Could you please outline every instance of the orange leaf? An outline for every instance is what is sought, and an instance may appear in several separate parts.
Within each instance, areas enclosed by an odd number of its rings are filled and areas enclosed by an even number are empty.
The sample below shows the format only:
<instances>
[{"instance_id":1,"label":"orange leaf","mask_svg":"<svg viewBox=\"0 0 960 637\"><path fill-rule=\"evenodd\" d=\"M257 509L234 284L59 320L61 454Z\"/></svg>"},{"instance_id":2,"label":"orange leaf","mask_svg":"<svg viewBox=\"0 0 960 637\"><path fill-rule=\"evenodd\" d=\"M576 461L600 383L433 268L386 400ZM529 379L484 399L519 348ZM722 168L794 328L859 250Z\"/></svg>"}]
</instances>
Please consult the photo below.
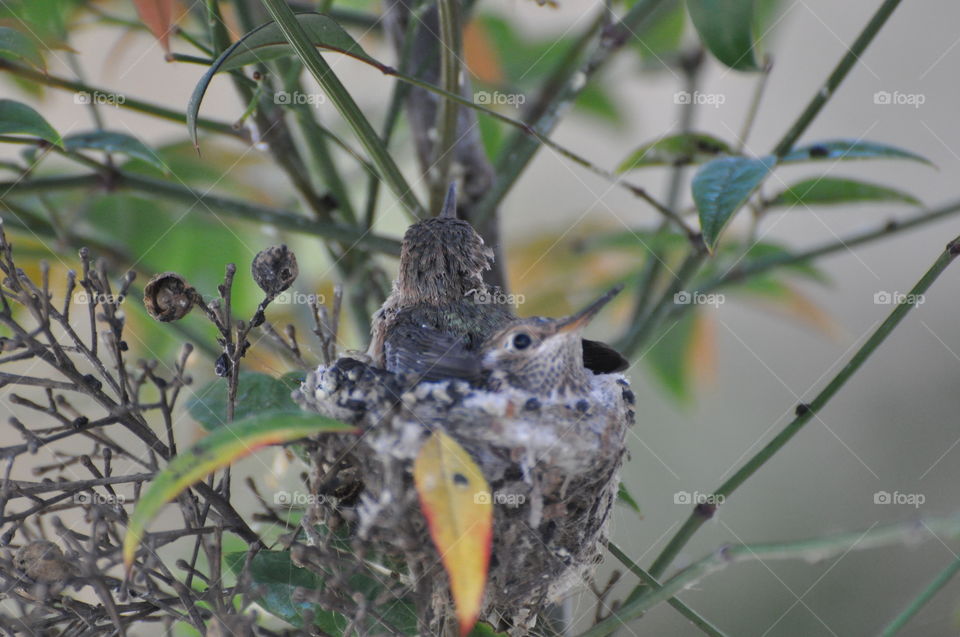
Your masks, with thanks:
<instances>
[{"instance_id":1,"label":"orange leaf","mask_svg":"<svg viewBox=\"0 0 960 637\"><path fill-rule=\"evenodd\" d=\"M171 55L170 42L170 35L174 21L177 5L176 0L133 0L141 20L148 28L161 45L168 59Z\"/></svg>"},{"instance_id":2,"label":"orange leaf","mask_svg":"<svg viewBox=\"0 0 960 637\"><path fill-rule=\"evenodd\" d=\"M487 578L492 539L493 512L490 489L479 468L462 446L443 432L435 431L424 444L415 460L413 474L422 510L427 521L432 539L440 554L449 579L459 624L461 637L468 634L478 619Z\"/></svg>"},{"instance_id":3,"label":"orange leaf","mask_svg":"<svg viewBox=\"0 0 960 637\"><path fill-rule=\"evenodd\" d=\"M696 380L703 384L713 384L717 376L716 326L711 317L707 316L708 312L698 312L696 316L692 335L686 357L687 368L691 370Z\"/></svg>"},{"instance_id":4,"label":"orange leaf","mask_svg":"<svg viewBox=\"0 0 960 637\"><path fill-rule=\"evenodd\" d=\"M503 80L504 75L496 51L491 42L485 26L479 20L472 20L466 26L463 33L463 46L466 65L475 77L480 81L486 84L499 85Z\"/></svg>"}]
</instances>

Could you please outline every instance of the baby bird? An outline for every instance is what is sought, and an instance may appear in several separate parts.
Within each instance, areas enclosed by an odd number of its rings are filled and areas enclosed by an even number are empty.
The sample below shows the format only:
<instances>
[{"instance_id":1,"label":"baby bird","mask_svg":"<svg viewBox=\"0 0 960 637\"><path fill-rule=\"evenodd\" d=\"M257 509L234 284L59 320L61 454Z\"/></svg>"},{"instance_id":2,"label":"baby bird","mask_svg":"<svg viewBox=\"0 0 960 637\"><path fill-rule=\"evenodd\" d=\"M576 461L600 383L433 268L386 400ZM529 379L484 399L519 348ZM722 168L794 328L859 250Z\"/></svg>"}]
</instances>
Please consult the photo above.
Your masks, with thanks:
<instances>
[{"instance_id":1,"label":"baby bird","mask_svg":"<svg viewBox=\"0 0 960 637\"><path fill-rule=\"evenodd\" d=\"M558 319L541 317L516 319L490 337L483 347L482 367L491 373L491 382L495 384L502 381L512 386L540 396L574 396L590 392L591 373L606 373L585 366L585 349L582 337L582 330L612 298L622 290L622 286L617 286L582 310L570 316ZM619 359L618 363L605 365L611 371L622 371L625 367L625 359L603 343L590 342L596 347L604 348L603 359L611 361Z\"/></svg>"},{"instance_id":2,"label":"baby bird","mask_svg":"<svg viewBox=\"0 0 960 637\"><path fill-rule=\"evenodd\" d=\"M491 268L493 252L468 222L456 218L456 187L451 185L441 215L413 224L405 234L402 245L399 273L389 297L374 316L369 354L374 365L392 372L414 374L425 380L448 378L474 379L480 372L478 349L489 334L513 318L511 308L483 282L483 272Z\"/></svg>"}]
</instances>

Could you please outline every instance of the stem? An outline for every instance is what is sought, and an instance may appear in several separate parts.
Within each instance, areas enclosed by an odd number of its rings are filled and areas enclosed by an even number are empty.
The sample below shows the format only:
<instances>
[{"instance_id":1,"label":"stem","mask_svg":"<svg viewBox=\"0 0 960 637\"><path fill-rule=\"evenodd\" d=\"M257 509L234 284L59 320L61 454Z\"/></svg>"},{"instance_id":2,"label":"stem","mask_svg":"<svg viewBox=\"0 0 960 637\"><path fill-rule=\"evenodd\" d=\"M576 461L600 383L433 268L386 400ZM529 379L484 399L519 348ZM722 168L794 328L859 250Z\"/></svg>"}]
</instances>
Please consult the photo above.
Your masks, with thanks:
<instances>
[{"instance_id":1,"label":"stem","mask_svg":"<svg viewBox=\"0 0 960 637\"><path fill-rule=\"evenodd\" d=\"M638 0L619 22L605 29L592 54L584 64L578 67L568 58L563 61L567 67L559 69L554 81L564 87L528 128L535 136L534 140L524 134L516 134L506 143L497 167L497 178L493 187L478 205L474 225L479 225L500 203L539 149L537 141L554 129L567 105L574 101L589 81L654 11L664 0ZM598 21L588 32L587 42L603 23ZM582 39L578 45L587 43Z\"/></svg>"},{"instance_id":2,"label":"stem","mask_svg":"<svg viewBox=\"0 0 960 637\"><path fill-rule=\"evenodd\" d=\"M637 617L658 604L691 587L711 574L720 570L731 564L744 562L797 559L808 560L822 560L835 555L841 555L852 550L863 550L900 544L912 546L919 541L937 536L960 537L960 515L946 518L933 518L872 527L866 530L782 543L736 544L723 546L685 568L663 583L662 587L652 591L632 602L626 602L621 609L583 633L578 637L601 637L612 633L628 621Z\"/></svg>"},{"instance_id":3,"label":"stem","mask_svg":"<svg viewBox=\"0 0 960 637\"><path fill-rule=\"evenodd\" d=\"M934 580L883 630L880 637L892 637L902 629L913 617L918 612L960 571L960 558L956 558L950 565L940 572Z\"/></svg>"},{"instance_id":4,"label":"stem","mask_svg":"<svg viewBox=\"0 0 960 637\"><path fill-rule=\"evenodd\" d=\"M836 240L796 253L778 254L752 261L741 266L734 266L725 273L707 282L698 288L697 293L706 293L735 283L778 267L811 261L817 258L852 248L915 227L933 222L960 212L960 200L918 214L903 220L890 220L874 229L865 231ZM677 312L683 309L678 307Z\"/></svg>"},{"instance_id":5,"label":"stem","mask_svg":"<svg viewBox=\"0 0 960 637\"><path fill-rule=\"evenodd\" d=\"M317 50L313 46L293 12L283 0L261 0L301 60L329 97L331 101L351 127L388 184L413 219L422 218L425 212L388 151L352 97Z\"/></svg>"},{"instance_id":6,"label":"stem","mask_svg":"<svg viewBox=\"0 0 960 637\"><path fill-rule=\"evenodd\" d=\"M92 94L114 95L114 92L81 82L73 81L20 66L0 58L0 71L6 71L33 82L55 88L77 92L84 92ZM167 108L123 95L123 101L117 100L116 106L148 114L159 118L186 124L186 118L183 112ZM197 118L197 126L208 131L246 140L248 135L244 132L234 129L231 124L203 118Z\"/></svg>"},{"instance_id":7,"label":"stem","mask_svg":"<svg viewBox=\"0 0 960 637\"><path fill-rule=\"evenodd\" d=\"M648 308L649 302L664 267L664 259L662 251L652 250L642 269L629 325L638 323ZM682 56L681 61L685 90L690 94L695 94L699 83L699 72L702 67L705 55L702 46ZM680 199L685 166L677 165L672 168L667 194L666 206L672 210L677 210ZM696 104L678 105L680 122L678 130L681 135L692 131L697 108ZM670 226L670 219L664 219L659 226L658 232L665 232Z\"/></svg>"},{"instance_id":8,"label":"stem","mask_svg":"<svg viewBox=\"0 0 960 637\"><path fill-rule=\"evenodd\" d=\"M329 239L341 241L396 256L400 251L400 244L396 240L367 232L361 228L330 222L316 220L285 210L267 207L232 198L206 193L186 187L157 179L125 173L117 171L107 176L96 174L56 177L46 177L22 181L0 182L0 192L5 196L15 193L46 192L55 189L65 189L98 186L124 187L146 193L151 193L191 205L197 205L202 209L216 209L238 218L275 226L280 229L320 236Z\"/></svg>"},{"instance_id":9,"label":"stem","mask_svg":"<svg viewBox=\"0 0 960 637\"><path fill-rule=\"evenodd\" d=\"M768 58L764 63L760 76L756 84L737 144L737 153L740 154L744 151L747 140L752 130L759 110L759 106L766 89L772 68L772 61Z\"/></svg>"},{"instance_id":10,"label":"stem","mask_svg":"<svg viewBox=\"0 0 960 637\"><path fill-rule=\"evenodd\" d=\"M831 381L816 396L810 403L798 405L796 418L750 459L714 492L719 496L728 497L782 448L815 416L859 369L912 309L914 304L906 301L917 298L926 292L932 284L946 269L960 251L960 237L951 242L931 267L911 290L911 296L906 297L890 314ZM650 569L652 575L657 578L666 570L680 551L706 520L710 519L714 512L713 507L697 506L654 562Z\"/></svg>"},{"instance_id":11,"label":"stem","mask_svg":"<svg viewBox=\"0 0 960 637\"><path fill-rule=\"evenodd\" d=\"M411 88L409 84L396 80L394 84L386 115L382 126L381 135L384 145L389 146L392 137L401 113L403 102ZM400 73L405 74L412 74L410 63L415 38L416 26L419 22L419 15L415 12L411 12L411 16L417 20L410 20L407 27L398 64ZM364 226L369 229L373 226L380 189L380 181L376 173L371 173L368 183L366 206L364 217Z\"/></svg>"},{"instance_id":12,"label":"stem","mask_svg":"<svg viewBox=\"0 0 960 637\"><path fill-rule=\"evenodd\" d=\"M660 324L662 320L675 305L675 295L683 290L696 274L708 255L705 245L700 241L698 245L692 248L683 262L670 285L664 290L651 312L643 319L630 325L617 347L629 356L636 352L649 338L652 333Z\"/></svg>"},{"instance_id":13,"label":"stem","mask_svg":"<svg viewBox=\"0 0 960 637\"><path fill-rule=\"evenodd\" d=\"M669 604L673 607L682 615L701 630L705 634L715 637L725 637L725 634L680 600L674 597L667 600ZM608 542L608 548L612 554L634 574L638 576L645 584L655 591L661 589L662 585L652 576L635 563L614 543Z\"/></svg>"},{"instance_id":14,"label":"stem","mask_svg":"<svg viewBox=\"0 0 960 637\"><path fill-rule=\"evenodd\" d=\"M822 88L818 90L805 109L777 145L772 152L778 157L782 157L789 153L795 143L816 117L856 63L895 9L900 5L901 0L885 0L830 75Z\"/></svg>"},{"instance_id":15,"label":"stem","mask_svg":"<svg viewBox=\"0 0 960 637\"><path fill-rule=\"evenodd\" d=\"M458 121L459 111L458 104L450 99L440 99L437 114L437 128L440 138L435 146L433 171L429 170L427 177L430 184L430 206L432 214L438 215L443 206L458 137ZM453 94L460 94L460 75L461 71L460 58L460 24L458 6L459 0L438 0L438 13L440 29L440 73L442 85L447 92ZM436 178L431 178L430 172L434 172Z\"/></svg>"}]
</instances>

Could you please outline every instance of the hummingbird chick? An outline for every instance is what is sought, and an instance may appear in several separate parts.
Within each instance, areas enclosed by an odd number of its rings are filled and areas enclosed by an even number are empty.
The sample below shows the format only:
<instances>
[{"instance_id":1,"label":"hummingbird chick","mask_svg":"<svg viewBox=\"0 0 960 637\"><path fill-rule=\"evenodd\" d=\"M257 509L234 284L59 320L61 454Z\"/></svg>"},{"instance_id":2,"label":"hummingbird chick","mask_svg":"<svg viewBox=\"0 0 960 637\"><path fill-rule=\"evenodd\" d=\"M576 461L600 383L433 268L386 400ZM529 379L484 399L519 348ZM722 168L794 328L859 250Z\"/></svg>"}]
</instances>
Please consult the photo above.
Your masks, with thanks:
<instances>
[{"instance_id":1,"label":"hummingbird chick","mask_svg":"<svg viewBox=\"0 0 960 637\"><path fill-rule=\"evenodd\" d=\"M375 365L392 372L417 375L426 380L449 378L475 379L480 373L478 351L485 338L498 327L512 319L512 312L507 304L498 302L500 295L492 294L483 280L483 273L491 268L493 252L468 222L456 218L456 186L451 185L441 215L420 221L409 228L403 238L398 275L390 295L374 316L369 354Z\"/></svg>"},{"instance_id":2,"label":"hummingbird chick","mask_svg":"<svg viewBox=\"0 0 960 637\"><path fill-rule=\"evenodd\" d=\"M602 373L585 366L585 355L626 362L619 354L604 344L592 341L589 348L585 347L582 331L604 306L622 290L622 286L617 286L579 312L564 318L529 317L515 320L491 336L483 347L482 367L491 373L491 382L494 386L501 382L536 395L548 397L585 395L589 393L592 373ZM620 362L610 366L612 371L621 371L624 366Z\"/></svg>"},{"instance_id":3,"label":"hummingbird chick","mask_svg":"<svg viewBox=\"0 0 960 637\"><path fill-rule=\"evenodd\" d=\"M415 223L406 231L402 244L399 272L391 293L372 319L371 343L367 353L373 365L391 372L406 374L421 380L463 379L475 383L482 375L481 347L492 334L515 320L512 309L498 289L490 289L483 280L483 273L491 268L493 252L468 222L456 218L456 186L451 185L441 215ZM581 344L580 366L596 374L612 373L625 370L628 362L605 343L578 338L570 341Z\"/></svg>"}]
</instances>

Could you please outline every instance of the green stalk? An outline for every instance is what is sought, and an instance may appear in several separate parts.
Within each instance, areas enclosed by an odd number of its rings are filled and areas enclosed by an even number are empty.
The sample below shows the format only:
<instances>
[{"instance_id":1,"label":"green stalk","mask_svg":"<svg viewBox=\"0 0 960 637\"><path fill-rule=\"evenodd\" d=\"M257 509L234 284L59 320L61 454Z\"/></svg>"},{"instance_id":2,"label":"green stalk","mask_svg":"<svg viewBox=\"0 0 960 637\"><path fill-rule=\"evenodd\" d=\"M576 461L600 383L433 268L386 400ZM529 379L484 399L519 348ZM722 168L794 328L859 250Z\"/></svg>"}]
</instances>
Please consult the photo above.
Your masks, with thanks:
<instances>
[{"instance_id":1,"label":"green stalk","mask_svg":"<svg viewBox=\"0 0 960 637\"><path fill-rule=\"evenodd\" d=\"M781 158L789 153L795 143L816 117L856 63L860 60L864 52L902 0L885 0L837 65L821 89L817 91L805 109L777 145L772 153Z\"/></svg>"},{"instance_id":2,"label":"green stalk","mask_svg":"<svg viewBox=\"0 0 960 637\"><path fill-rule=\"evenodd\" d=\"M493 186L477 205L474 223L479 226L497 207L539 149L538 143L554 129L567 105L574 101L589 81L654 11L664 0L638 0L617 24L603 30L604 34L599 40L592 54L584 65L578 66L575 62L580 56L566 56L551 83L564 86L557 95L528 128L533 135L517 133L506 143L497 166L497 177ZM601 29L602 21L597 21L576 45L585 47Z\"/></svg>"},{"instance_id":3,"label":"green stalk","mask_svg":"<svg viewBox=\"0 0 960 637\"><path fill-rule=\"evenodd\" d=\"M385 180L413 219L422 218L426 214L387 149L349 93L320 54L314 47L293 13L283 0L261 0L301 60L351 127Z\"/></svg>"},{"instance_id":4,"label":"green stalk","mask_svg":"<svg viewBox=\"0 0 960 637\"><path fill-rule=\"evenodd\" d=\"M792 559L811 560L822 560L835 555L842 555L853 550L864 550L901 544L911 546L920 540L928 540L935 536L960 537L960 515L946 518L934 518L882 526L873 526L866 530L784 543L730 544L723 546L685 568L663 583L662 587L647 594L632 602L626 602L619 610L581 634L579 637L601 637L611 634L628 621L637 617L662 602L693 586L711 574L735 563Z\"/></svg>"},{"instance_id":5,"label":"green stalk","mask_svg":"<svg viewBox=\"0 0 960 637\"><path fill-rule=\"evenodd\" d=\"M680 600L674 597L667 600L670 605L705 634L715 637L725 637L725 634ZM653 590L658 590L663 587L658 581L634 562L613 542L608 542L608 548L612 555Z\"/></svg>"},{"instance_id":6,"label":"green stalk","mask_svg":"<svg viewBox=\"0 0 960 637\"><path fill-rule=\"evenodd\" d=\"M687 255L670 284L662 293L654 307L645 317L629 326L627 331L616 347L630 356L636 352L648 339L671 309L676 306L675 295L683 290L698 272L700 267L709 255L701 240L699 245L694 246Z\"/></svg>"},{"instance_id":7,"label":"green stalk","mask_svg":"<svg viewBox=\"0 0 960 637\"><path fill-rule=\"evenodd\" d=\"M439 101L437 113L437 128L439 135L433 158L433 170L428 170L428 179L430 183L430 208L433 215L438 215L443 207L449 179L449 175L457 142L459 106L455 101L446 98ZM438 15L440 30L439 48L440 58L440 76L443 88L450 94L460 94L460 27L458 7L459 0L438 0ZM434 173L436 177L431 177L430 173Z\"/></svg>"},{"instance_id":8,"label":"green stalk","mask_svg":"<svg viewBox=\"0 0 960 637\"><path fill-rule=\"evenodd\" d=\"M915 304L905 301L919 298L946 269L960 251L960 237L951 242L932 266L913 288L910 296L897 306L840 371L816 396L810 403L798 405L796 417L766 445L752 457L713 493L724 499L731 495L749 478L792 439L832 398L858 370L913 308ZM714 515L710 507L697 506L653 563L649 572L655 577L662 575L680 551L701 526ZM634 593L639 593L639 589L635 589Z\"/></svg>"},{"instance_id":9,"label":"green stalk","mask_svg":"<svg viewBox=\"0 0 960 637\"><path fill-rule=\"evenodd\" d=\"M116 172L109 175L93 174L74 176L43 177L34 179L0 182L0 194L6 196L17 193L44 192L76 188L100 187L107 183L112 187L129 189L160 196L189 205L197 205L201 209L215 209L237 218L259 223L272 225L280 229L314 235L361 246L367 249L397 256L400 251L400 244L397 240L370 233L361 228L330 222L316 220L288 211L259 205L237 199L202 192L191 188L157 179L121 172Z\"/></svg>"},{"instance_id":10,"label":"green stalk","mask_svg":"<svg viewBox=\"0 0 960 637\"><path fill-rule=\"evenodd\" d=\"M12 63L7 60L0 58L0 71L6 71L33 82L50 87L77 92L108 94L114 94L114 91L40 72ZM151 115L158 118L185 124L187 119L182 111L174 110L123 95L123 102L118 101L117 106ZM247 139L247 134L242 131L234 129L231 124L198 117L197 126L201 129L238 138Z\"/></svg>"},{"instance_id":11,"label":"green stalk","mask_svg":"<svg viewBox=\"0 0 960 637\"><path fill-rule=\"evenodd\" d=\"M951 580L960 570L960 558L956 558L950 565L940 572L934 580L896 617L885 627L880 637L893 637Z\"/></svg>"},{"instance_id":12,"label":"green stalk","mask_svg":"<svg viewBox=\"0 0 960 637\"><path fill-rule=\"evenodd\" d=\"M797 253L782 253L759 259L732 268L725 273L705 283L697 289L697 293L705 294L714 290L731 285L775 268L809 262L824 256L847 250L909 229L927 224L960 213L960 200L933 209L927 210L902 220L891 220L883 223L876 228L831 241ZM682 311L685 306L678 306L671 311L671 316Z\"/></svg>"},{"instance_id":13,"label":"green stalk","mask_svg":"<svg viewBox=\"0 0 960 637\"><path fill-rule=\"evenodd\" d=\"M392 137L401 113L403 102L410 90L410 85L398 80L394 84L390 100L381 131L381 135L384 145L389 146ZM409 20L403 42L399 63L399 73L411 76L410 61L414 46L416 29L420 16L415 8L410 14L414 19ZM380 181L376 173L372 173L368 182L366 205L364 216L364 226L369 229L373 225L380 188Z\"/></svg>"}]
</instances>

